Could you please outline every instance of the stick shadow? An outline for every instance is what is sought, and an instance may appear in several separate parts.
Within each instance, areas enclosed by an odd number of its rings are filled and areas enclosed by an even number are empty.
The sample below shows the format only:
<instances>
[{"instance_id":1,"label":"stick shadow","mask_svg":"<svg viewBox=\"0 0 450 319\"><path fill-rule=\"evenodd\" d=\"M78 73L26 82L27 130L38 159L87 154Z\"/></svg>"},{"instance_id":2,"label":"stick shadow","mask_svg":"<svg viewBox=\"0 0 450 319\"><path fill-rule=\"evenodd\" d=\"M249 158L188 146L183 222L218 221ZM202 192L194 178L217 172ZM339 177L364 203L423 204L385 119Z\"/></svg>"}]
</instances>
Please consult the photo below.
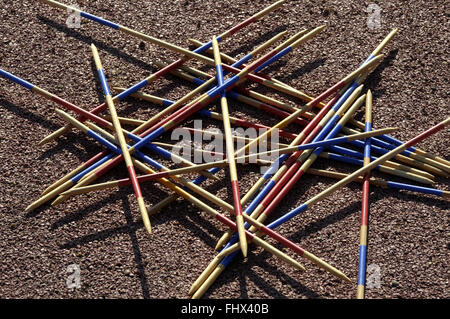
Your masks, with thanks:
<instances>
[{"instance_id":1,"label":"stick shadow","mask_svg":"<svg viewBox=\"0 0 450 319\"><path fill-rule=\"evenodd\" d=\"M89 45L93 43L99 50L107 52L112 55L117 57L129 63L137 66L152 73L158 70L154 65L147 63L124 52L101 41L93 39L92 37L84 35L81 33L73 29L40 15L36 17L43 23L48 26L66 34L66 35L81 41ZM164 96L174 87L176 87L175 83L174 86L169 85L159 88L155 95L159 95ZM98 81L96 83L97 88L97 92L100 101L104 101L103 92L100 85ZM95 66L91 61L91 66L93 69L94 74L97 74ZM169 75L168 74L168 78L174 79L176 78Z\"/></svg>"},{"instance_id":2,"label":"stick shadow","mask_svg":"<svg viewBox=\"0 0 450 319\"><path fill-rule=\"evenodd\" d=\"M166 208L164 214L160 213L152 217L152 225L156 226L162 224L166 223L171 220L176 219L179 223L193 234L203 239L208 246L215 247L217 239L221 234L221 230L217 229L212 223L198 215L195 211L188 216L177 214L182 209L172 210ZM79 221L94 212L103 207L108 203L119 198L126 200L127 196L132 193L132 190L121 189L120 193L115 193L111 194L107 197L92 204L75 213L60 218L51 225L51 229L54 230L73 222ZM80 245L84 245L95 240L96 241L103 240L115 235L128 232L130 229L137 230L143 227L142 221L130 221L125 225L107 229L91 234L77 238L63 244L61 248L72 248ZM190 209L187 206L185 210Z\"/></svg>"},{"instance_id":3,"label":"stick shadow","mask_svg":"<svg viewBox=\"0 0 450 319\"><path fill-rule=\"evenodd\" d=\"M392 65L397 56L399 51L398 49L393 49L389 53L382 61L374 71L370 74L365 82L366 89L370 89L372 91L374 99L378 98L385 94L386 89L379 89L378 86L382 78L382 74L384 70Z\"/></svg>"},{"instance_id":4,"label":"stick shadow","mask_svg":"<svg viewBox=\"0 0 450 319\"><path fill-rule=\"evenodd\" d=\"M354 202L323 218L313 222L307 225L296 233L289 236L289 239L294 242L299 242L311 235L318 232L326 227L342 220L355 213L359 213L361 209L361 201ZM406 201L413 201L421 204L425 204L431 207L437 207L443 210L448 208L448 201L431 195L421 196L417 196L417 193L410 192L393 189L381 189L383 190L371 193L370 197L370 201L372 204L386 197L391 197ZM362 189L360 184L356 184L354 185L347 185L354 191Z\"/></svg>"},{"instance_id":5,"label":"stick shadow","mask_svg":"<svg viewBox=\"0 0 450 319\"><path fill-rule=\"evenodd\" d=\"M65 151L76 157L80 160L84 160L90 155L91 151L95 152L96 149L99 153L102 150L101 145L96 143L91 140L86 136L80 137L76 132L71 132L66 134L63 138L58 138L55 142L57 143L46 150L39 156L39 160L47 159L56 155L54 154L59 154L63 151Z\"/></svg>"},{"instance_id":6,"label":"stick shadow","mask_svg":"<svg viewBox=\"0 0 450 319\"><path fill-rule=\"evenodd\" d=\"M233 57L243 53L246 54L248 53L264 42L266 42L277 34L284 31L288 28L288 25L281 25L275 29L258 36L257 38L252 41L249 41L250 44L245 44L238 47L229 52L228 55L232 56Z\"/></svg>"},{"instance_id":7,"label":"stick shadow","mask_svg":"<svg viewBox=\"0 0 450 319\"><path fill-rule=\"evenodd\" d=\"M265 260L271 256L271 254L265 251L257 255L251 250L248 252L248 257L245 262L245 270L243 271L241 267L236 267L221 276L204 295L204 298L209 298L216 287L220 287L236 280L236 276L239 281L241 298L245 299L248 298L248 292L245 280L247 278L249 279L272 298L281 299L288 299L288 297L278 290L274 288L272 284L250 269L256 266L262 268L271 275L280 279L284 285L288 285L298 293L310 299L315 298L315 299L322 298L317 293L300 283L289 275L281 271L276 267L270 264ZM227 268L237 266L233 263L239 262L243 262L240 256L238 260L234 260Z\"/></svg>"},{"instance_id":8,"label":"stick shadow","mask_svg":"<svg viewBox=\"0 0 450 319\"><path fill-rule=\"evenodd\" d=\"M142 258L142 254L141 252L136 234L137 227L137 223L133 221L133 217L132 215L129 201L126 196L122 201L122 205L124 213L127 223L127 225L131 225L131 227L127 227L127 231L130 237L136 265L138 271L140 283L141 283L143 298L146 299L150 299L148 280L145 271L144 263ZM141 227L143 223L139 223Z\"/></svg>"},{"instance_id":9,"label":"stick shadow","mask_svg":"<svg viewBox=\"0 0 450 319\"><path fill-rule=\"evenodd\" d=\"M146 70L154 71L154 66L132 56L116 48L112 47L105 43L101 41L96 40L89 36L84 35L72 28L68 28L67 26L60 24L55 21L41 15L37 15L38 20L44 24L60 32L62 32L71 37L81 41L89 45L93 44L99 49L117 57L129 63L140 67Z\"/></svg>"},{"instance_id":10,"label":"stick shadow","mask_svg":"<svg viewBox=\"0 0 450 319\"><path fill-rule=\"evenodd\" d=\"M284 82L288 82L293 79L300 77L308 73L309 73L315 69L320 67L324 65L327 60L326 58L320 58L310 62L309 62L285 76L280 78L281 77L277 77L277 79ZM281 67L279 66L284 66L287 62L286 60L282 60L278 65L275 64L267 68L266 71L268 73L273 70L278 69Z\"/></svg>"},{"instance_id":11,"label":"stick shadow","mask_svg":"<svg viewBox=\"0 0 450 319\"><path fill-rule=\"evenodd\" d=\"M51 130L55 130L59 128L56 124L42 116L38 115L27 110L22 107L12 103L0 97L0 106L4 108L10 112L15 114L20 117L24 119L38 124L47 129Z\"/></svg>"},{"instance_id":12,"label":"stick shadow","mask_svg":"<svg viewBox=\"0 0 450 319\"><path fill-rule=\"evenodd\" d=\"M131 240L134 257L139 276L140 283L141 283L143 298L148 299L150 298L149 287L147 278L145 272L144 264L139 246L138 240L136 235L136 231L143 227L143 223L134 221L131 211L130 205L127 196L122 197L122 206L126 221L125 225L119 227L107 229L94 234L90 234L76 239L68 243L63 244L58 248L65 249L69 249L92 242L92 241L105 239L118 233L125 233L129 234ZM52 225L52 229L59 227L68 222L76 220L69 218L74 215L69 215L68 218L61 219ZM103 202L107 202L111 200L111 198L115 197L115 193L94 205L99 206L103 206Z\"/></svg>"}]
</instances>

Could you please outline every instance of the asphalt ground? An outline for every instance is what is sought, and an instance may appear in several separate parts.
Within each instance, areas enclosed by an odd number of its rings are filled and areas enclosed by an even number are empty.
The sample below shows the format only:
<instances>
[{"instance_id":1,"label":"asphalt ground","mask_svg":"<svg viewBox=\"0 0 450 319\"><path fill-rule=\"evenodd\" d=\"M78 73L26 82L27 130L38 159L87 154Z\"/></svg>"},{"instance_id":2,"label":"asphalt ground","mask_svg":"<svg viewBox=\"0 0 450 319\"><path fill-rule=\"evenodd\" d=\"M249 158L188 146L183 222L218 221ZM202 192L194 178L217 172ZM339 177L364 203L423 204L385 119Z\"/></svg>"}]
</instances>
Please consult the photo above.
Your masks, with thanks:
<instances>
[{"instance_id":1,"label":"asphalt ground","mask_svg":"<svg viewBox=\"0 0 450 319\"><path fill-rule=\"evenodd\" d=\"M138 218L140 214L131 188L97 192L72 198L59 206L46 205L30 213L23 211L49 185L100 151L100 146L76 130L40 148L36 143L65 123L55 112L56 105L6 80L0 79L0 160L2 164L0 179L0 298L186 298L190 286L215 255L214 246L226 227L185 201L179 200L151 218L153 233L149 238ZM400 30L383 52L387 56L365 83L365 89L371 89L374 96L373 122L375 128L394 126L401 128L392 136L406 141L449 116L449 34L448 29L449 3L445 1L289 1L284 6L221 44L221 51L239 58L280 31L288 30L289 34L326 23L327 27L321 34L266 70L268 74L312 95L317 95L360 65L384 37L395 27ZM14 1L0 0L0 64L2 68L86 109L90 109L104 102L90 50L91 42L98 47L110 86L129 87L157 70L152 63L158 59L176 59L179 55L83 19L79 28L69 28L66 24L69 14L34 1ZM361 200L361 185L352 183L278 229L280 233L322 258L349 276L354 284L344 283L305 260L300 260L308 270L304 273L294 270L259 248L251 248L247 259L238 256L207 292L204 298L355 298L358 265ZM366 290L366 298L449 298L449 250L448 231L449 201L437 197L371 186L370 196L370 225L367 263L380 274L379 286ZM76 0L84 10L186 48L190 37L205 42L272 3L268 1L127 1L107 0L99 2ZM304 175L269 219L276 218L335 183L328 178ZM195 86L170 76L146 87L143 92L176 100ZM119 115L146 120L162 108L146 102L127 99L118 105ZM230 107L232 115L268 125L275 125L280 120L231 100ZM449 131L445 130L420 143L419 148L449 159ZM217 174L223 181L204 183L207 189L231 204L232 196L226 169ZM240 193L245 193L260 176L258 166L239 165ZM154 205L171 192L153 182L142 187L146 205ZM313 167L352 173L357 167L320 159ZM73 264L80 268L81 287L72 289L67 287L68 267ZM299 100L256 85L248 85L259 92L302 106ZM369 4L377 4L381 10L379 28L369 28ZM100 181L127 177L125 166L119 165ZM450 191L448 179L437 177L435 187ZM197 66L214 75L214 69L193 61L187 65ZM375 172L376 177L405 182L406 180ZM220 123L204 121L203 126L222 128ZM297 133L301 127L293 125L288 129ZM363 107L355 117L363 120ZM193 117L182 125L193 126ZM283 251L298 259L292 251Z\"/></svg>"}]
</instances>

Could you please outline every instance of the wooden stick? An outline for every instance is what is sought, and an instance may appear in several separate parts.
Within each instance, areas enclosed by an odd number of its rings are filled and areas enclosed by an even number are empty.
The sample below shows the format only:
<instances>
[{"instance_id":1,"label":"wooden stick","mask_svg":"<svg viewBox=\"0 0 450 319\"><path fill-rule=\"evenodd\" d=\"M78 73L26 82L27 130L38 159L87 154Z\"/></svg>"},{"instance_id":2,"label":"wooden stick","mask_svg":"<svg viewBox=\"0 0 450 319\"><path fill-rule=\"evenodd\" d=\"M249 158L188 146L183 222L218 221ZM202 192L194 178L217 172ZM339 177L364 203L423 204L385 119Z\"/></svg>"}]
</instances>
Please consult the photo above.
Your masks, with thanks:
<instances>
[{"instance_id":1,"label":"wooden stick","mask_svg":"<svg viewBox=\"0 0 450 319\"><path fill-rule=\"evenodd\" d=\"M373 136L376 136L390 132L395 130L395 128L387 128L385 129L377 130L353 135L349 136L344 139L340 138L332 139L313 143L305 144L293 148L288 146L288 148L253 154L235 158L235 162L240 163L247 162L254 157L276 153L291 153L297 150L313 149L317 147L325 146L334 143L338 143L347 141L347 139L366 138ZM139 176L137 179L139 183L156 180L160 178L201 171L209 168L218 167L224 167L229 165L229 160L223 160L202 164L192 165L182 168L173 169L153 174ZM75 195L116 187L121 187L129 185L132 185L130 178L125 178L120 180L110 181L98 184L82 187L78 187L60 194L62 195ZM105 135L105 133L101 129L90 123L86 123L87 126ZM155 142L155 145L173 147L175 145ZM115 138L112 136L104 136L111 141Z\"/></svg>"},{"instance_id":2,"label":"wooden stick","mask_svg":"<svg viewBox=\"0 0 450 319\"><path fill-rule=\"evenodd\" d=\"M417 182L430 185L434 184L434 181L431 179L414 173L399 169L388 166L383 164L374 168L374 169L384 173L401 177ZM321 152L320 157L331 160L334 160L360 166L363 166L363 160L358 159L347 156L342 155L329 152ZM371 158L372 160L377 159L373 155ZM333 150L338 146L332 146ZM346 149L348 151L352 151L347 149Z\"/></svg>"},{"instance_id":3,"label":"wooden stick","mask_svg":"<svg viewBox=\"0 0 450 319\"><path fill-rule=\"evenodd\" d=\"M322 130L329 130L324 127L332 127L347 109L355 100L362 91L362 85L357 88L353 84L340 98L338 94L322 109L310 123L298 136L291 144L291 147L300 143L305 144L315 140L317 136L321 139L325 136L318 135ZM290 156L286 154L280 156L251 188L244 197L245 202L252 197L259 191L257 196L251 202L243 212L257 219L263 207L259 205L262 200L271 190L287 171L289 167L303 152L299 150ZM220 237L215 248L218 249L224 245L229 240L232 234L229 230ZM266 185L259 192L260 187L267 181ZM285 161L281 167L278 166Z\"/></svg>"},{"instance_id":4,"label":"wooden stick","mask_svg":"<svg viewBox=\"0 0 450 319\"><path fill-rule=\"evenodd\" d=\"M144 225L148 233L151 234L151 226L146 207L142 194L139 183L137 180L136 173L127 147L126 142L117 113L116 108L112 99L109 88L98 51L95 45L91 43L91 48L94 60L104 93L110 113L119 144L120 145L129 176L132 183L133 189L136 196Z\"/></svg>"},{"instance_id":5,"label":"wooden stick","mask_svg":"<svg viewBox=\"0 0 450 319\"><path fill-rule=\"evenodd\" d=\"M362 194L361 224L360 235L360 245L357 289L357 299L363 299L364 297L365 284L366 264L367 240L368 228L369 200L370 171L367 171L364 175L363 179ZM365 123L365 131L369 133L372 129L372 94L369 89L366 96ZM366 138L364 151L365 153L364 162L364 166L367 166L370 162L371 140Z\"/></svg>"},{"instance_id":6,"label":"wooden stick","mask_svg":"<svg viewBox=\"0 0 450 319\"><path fill-rule=\"evenodd\" d=\"M135 119L124 117L117 116L121 124L126 125L138 126L144 123L145 121L143 120ZM107 120L111 121L112 117L109 115L100 116Z\"/></svg>"},{"instance_id":7,"label":"wooden stick","mask_svg":"<svg viewBox=\"0 0 450 319\"><path fill-rule=\"evenodd\" d=\"M395 157L398 161L420 169L436 175L444 177L448 177L448 173L446 172L445 165L436 161L406 150ZM372 140L371 147L373 151L379 154L385 154L389 150L390 150L396 147L377 138ZM344 128L343 131L348 134L353 134L360 131L349 128ZM364 146L361 141L351 143L351 144L358 147L363 148Z\"/></svg>"},{"instance_id":8,"label":"wooden stick","mask_svg":"<svg viewBox=\"0 0 450 319\"><path fill-rule=\"evenodd\" d=\"M370 177L370 184L378 187L410 191L425 194L429 194L444 198L450 198L450 191L441 190L436 188L425 187L416 185L395 182L393 181ZM348 176L349 174L338 172L326 170L310 168L305 173L312 174L318 176L327 177L335 179L342 179ZM363 183L363 177L360 176L352 182L356 182Z\"/></svg>"},{"instance_id":9,"label":"wooden stick","mask_svg":"<svg viewBox=\"0 0 450 319\"><path fill-rule=\"evenodd\" d=\"M240 248L245 258L247 255L247 243L245 235L244 220L242 215L241 198L240 200L239 185L236 164L234 157L234 143L231 130L231 125L229 117L229 112L227 98L224 90L220 100L226 144L226 150L230 174L231 185L232 187L233 200L240 243ZM216 68L218 85L222 86L224 82L221 58L218 43L216 37L213 37L212 41L213 45L212 46L214 54L214 59Z\"/></svg>"},{"instance_id":10,"label":"wooden stick","mask_svg":"<svg viewBox=\"0 0 450 319\"><path fill-rule=\"evenodd\" d=\"M345 178L341 180L295 209L286 214L269 225L270 226L280 225L290 219L309 208L310 206L326 197L335 191L343 187L360 176L370 171L387 160L389 160L409 147L413 146L439 131L443 129L450 124L450 117L422 133L391 151L357 170Z\"/></svg>"},{"instance_id":11,"label":"wooden stick","mask_svg":"<svg viewBox=\"0 0 450 319\"><path fill-rule=\"evenodd\" d=\"M117 96L112 99L115 99L121 100L130 94L136 92L143 87L160 77L166 74L171 70L181 66L189 58L185 57L176 61L166 68L162 69L143 80ZM221 34L222 35L218 38L222 40L231 36L240 30L280 7L286 0L281 0L266 8ZM103 19L75 9L75 12L80 12L80 15L84 17L95 21L101 24L115 28L115 24ZM60 136L70 130L70 126L65 126L56 131L42 140L39 145L46 143ZM60 9L67 10L67 6L58 3L54 1L40 0L43 2ZM211 47L212 43L210 42L201 47L193 51L196 53L200 53ZM107 108L106 103L103 104L90 111L96 114ZM83 121L83 117L79 118Z\"/></svg>"},{"instance_id":12,"label":"wooden stick","mask_svg":"<svg viewBox=\"0 0 450 319\"><path fill-rule=\"evenodd\" d=\"M441 163L448 167L450 167L450 161L448 161L436 155L431 153L414 147L411 147L406 150L416 154L422 156L429 158L433 160ZM393 137L388 135L384 135L379 138L395 146L398 146L403 144L403 142ZM350 123L360 129L364 130L364 123L361 122L353 119Z\"/></svg>"},{"instance_id":13,"label":"wooden stick","mask_svg":"<svg viewBox=\"0 0 450 319\"><path fill-rule=\"evenodd\" d=\"M267 227L273 229L308 209L310 206L326 197L335 191L343 187L380 164L406 149L416 144L446 127L446 126L450 124L450 117L436 125L400 146L367 165L359 169L341 180L319 194L315 196L303 204L268 225ZM195 298L199 298L214 281L231 261L235 254L231 254L224 259L214 270L208 278L199 289L194 296Z\"/></svg>"},{"instance_id":14,"label":"wooden stick","mask_svg":"<svg viewBox=\"0 0 450 319\"><path fill-rule=\"evenodd\" d=\"M183 107L165 119L143 132L141 135L146 137L136 144L140 147L150 142L174 126L216 99L222 90L228 91L245 79L247 75L259 66L270 60L273 62L277 60L272 57L280 58L305 42L311 38L317 33L321 31L324 27L318 27L299 39L290 46L285 49L285 42L247 67L238 74L226 80L224 85L217 87L209 92L204 94L192 102ZM119 155L102 168L95 171L95 176L100 176L119 163L123 159L122 155ZM86 115L98 122L98 118L88 113ZM88 179L83 180L83 185L86 185ZM56 200L60 202L64 199L62 197ZM95 179L93 172L92 176L89 180Z\"/></svg>"}]
</instances>

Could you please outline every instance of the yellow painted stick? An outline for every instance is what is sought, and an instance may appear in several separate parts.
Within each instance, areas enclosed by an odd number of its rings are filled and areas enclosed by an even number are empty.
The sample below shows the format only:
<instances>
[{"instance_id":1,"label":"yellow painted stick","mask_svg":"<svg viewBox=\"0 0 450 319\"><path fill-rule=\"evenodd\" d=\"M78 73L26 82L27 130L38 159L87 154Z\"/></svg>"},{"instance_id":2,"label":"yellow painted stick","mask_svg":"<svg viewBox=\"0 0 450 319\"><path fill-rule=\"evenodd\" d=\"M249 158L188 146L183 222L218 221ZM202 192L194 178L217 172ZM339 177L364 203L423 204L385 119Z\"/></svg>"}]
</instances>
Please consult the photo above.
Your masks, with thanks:
<instances>
[{"instance_id":1,"label":"yellow painted stick","mask_svg":"<svg viewBox=\"0 0 450 319\"><path fill-rule=\"evenodd\" d=\"M117 137L124 159L133 187L138 203L140 212L146 229L149 234L151 233L151 226L146 207L140 188L135 171L122 129L117 113L116 108L112 99L104 73L100 57L97 49L95 45L91 43L91 48L95 64L100 77L101 83L103 87L107 105L109 110Z\"/></svg>"},{"instance_id":2,"label":"yellow painted stick","mask_svg":"<svg viewBox=\"0 0 450 319\"><path fill-rule=\"evenodd\" d=\"M447 167L450 167L450 161L448 161L436 155L426 151L416 148L415 151L415 153L419 155L424 156L433 160L439 162L443 164ZM361 122L354 119L351 120L353 121L349 122L356 127L361 130L364 130L364 123Z\"/></svg>"},{"instance_id":3,"label":"yellow painted stick","mask_svg":"<svg viewBox=\"0 0 450 319\"><path fill-rule=\"evenodd\" d=\"M325 24L321 26L316 28L306 34L296 41L290 46L292 50L303 44L325 28ZM368 68L378 63L382 56L380 55L372 60L370 64L360 68L342 80L341 82L349 81L363 72ZM245 79L249 73L250 69L247 67L240 72L238 76L241 80L236 83L238 85L241 81L245 81ZM286 126L290 122L288 121L292 121L298 116L300 116L303 112L307 111L307 107L312 107L312 105L308 105L304 110L299 110L298 114L295 114L294 118L288 120L284 122ZM286 43L289 43L290 39L287 40L275 48L274 51L279 52L287 46ZM205 94L201 96L195 101L204 101L201 99L206 99L209 97ZM245 153L249 148L245 149L241 149L241 152ZM257 144L260 140L256 139L253 144ZM277 128L272 128L269 135ZM204 85L208 83L208 81L203 84ZM192 102L188 105L190 105L194 102ZM167 204L170 201L166 201Z\"/></svg>"},{"instance_id":4,"label":"yellow painted stick","mask_svg":"<svg viewBox=\"0 0 450 319\"><path fill-rule=\"evenodd\" d=\"M298 108L286 103L281 102L277 100L266 96L255 91L240 87L238 91L243 91L237 95L237 100L244 103L257 108L261 107L261 102L265 103L290 112L294 112L298 110ZM195 83L196 79L195 77L178 69L171 71L170 73L191 82ZM305 118L310 119L316 115L311 112L304 112L301 116ZM190 67L182 67L192 73L198 73L202 71L200 71L194 68ZM158 66L162 67L166 66L166 64L155 62ZM208 74L208 79L211 78ZM244 95L245 92L248 96ZM267 81L264 83L268 83Z\"/></svg>"},{"instance_id":5,"label":"yellow painted stick","mask_svg":"<svg viewBox=\"0 0 450 319\"><path fill-rule=\"evenodd\" d=\"M209 163L193 165L191 162L191 166L164 171L164 177L174 176L184 174L201 171L209 168L218 167L224 167L229 165L228 159ZM93 185L82 187L78 187L60 194L62 195L77 195L114 187L119 187L119 181L115 180ZM291 153L298 150L298 147L288 147L288 148L253 154L236 158L235 159L236 162L241 163L245 161L247 162L254 157L263 155ZM384 129L347 136L350 139L360 139L389 133L395 131L395 128L388 128ZM87 126L95 130L105 136L109 141L115 142L115 137L98 127L87 122ZM145 181L149 180L147 176L142 176ZM162 143L166 146L172 147L174 145ZM307 143L303 148L308 147Z\"/></svg>"},{"instance_id":6,"label":"yellow painted stick","mask_svg":"<svg viewBox=\"0 0 450 319\"><path fill-rule=\"evenodd\" d=\"M409 172L387 166L383 164L379 166L379 171L385 173L392 175L401 177L414 181L421 183L430 185L434 184L434 181L428 178ZM319 156L326 159L330 159L330 153L328 152L322 152Z\"/></svg>"},{"instance_id":7,"label":"yellow painted stick","mask_svg":"<svg viewBox=\"0 0 450 319\"><path fill-rule=\"evenodd\" d=\"M401 162L402 162L421 169L433 174L444 177L448 177L447 168L445 165L432 159L413 153L410 153L410 157L400 154L394 158ZM349 128L343 128L343 132L350 134L354 134L360 131Z\"/></svg>"},{"instance_id":8,"label":"yellow painted stick","mask_svg":"<svg viewBox=\"0 0 450 319\"><path fill-rule=\"evenodd\" d=\"M119 116L118 118L121 124L127 125L138 126L144 123L146 121L142 120L129 118L125 117L121 117ZM109 115L100 116L107 120L111 121L112 117Z\"/></svg>"},{"instance_id":9,"label":"yellow painted stick","mask_svg":"<svg viewBox=\"0 0 450 319\"><path fill-rule=\"evenodd\" d=\"M262 134L256 139L237 151L238 156L243 153L259 140L264 138L268 138L274 131L285 127L294 121L298 117L303 113L309 110L314 104L310 102L303 107L296 111ZM378 64L384 56L381 55L374 57L371 61L355 70L338 82L339 86L343 83L348 83L365 71L369 68L374 66Z\"/></svg>"},{"instance_id":10,"label":"yellow painted stick","mask_svg":"<svg viewBox=\"0 0 450 319\"><path fill-rule=\"evenodd\" d=\"M87 122L86 125L87 126L93 130L99 133L112 142L115 143L115 137L103 129L93 123ZM188 167L192 168L197 166L198 165L194 164L181 156L179 156L173 153L171 153L171 160L177 162L186 167ZM212 179L218 181L220 181L220 179L212 173L200 169L198 170L192 170L199 173L207 178Z\"/></svg>"},{"instance_id":11,"label":"yellow painted stick","mask_svg":"<svg viewBox=\"0 0 450 319\"><path fill-rule=\"evenodd\" d=\"M335 179L341 179L346 178L349 174L338 172L326 170L309 168L306 173L318 176L327 177ZM369 181L371 185L383 188L391 188L386 180L378 178L371 177ZM441 190L437 189L429 188L429 190L434 190L433 194L438 196L442 196L444 198L450 198L450 191ZM352 181L355 182L362 183L364 177L360 176L356 179ZM399 189L404 189L408 191L416 191L421 192L417 190L406 187ZM398 185L397 187L393 187L398 190ZM401 184L400 182L396 184ZM405 185L410 185L406 184L402 184Z\"/></svg>"},{"instance_id":12,"label":"yellow painted stick","mask_svg":"<svg viewBox=\"0 0 450 319\"><path fill-rule=\"evenodd\" d=\"M234 154L234 143L231 130L231 125L229 117L229 112L227 98L224 90L220 99L226 145L226 151L228 162L230 178L233 196L234 210L236 217L236 223L238 231L240 246L242 253L245 258L247 255L247 242L245 234L244 220L242 211L238 180L237 169ZM218 43L215 36L212 37L212 46L214 54L214 58L217 74L218 84L223 85L224 80L223 78L222 65Z\"/></svg>"}]
</instances>

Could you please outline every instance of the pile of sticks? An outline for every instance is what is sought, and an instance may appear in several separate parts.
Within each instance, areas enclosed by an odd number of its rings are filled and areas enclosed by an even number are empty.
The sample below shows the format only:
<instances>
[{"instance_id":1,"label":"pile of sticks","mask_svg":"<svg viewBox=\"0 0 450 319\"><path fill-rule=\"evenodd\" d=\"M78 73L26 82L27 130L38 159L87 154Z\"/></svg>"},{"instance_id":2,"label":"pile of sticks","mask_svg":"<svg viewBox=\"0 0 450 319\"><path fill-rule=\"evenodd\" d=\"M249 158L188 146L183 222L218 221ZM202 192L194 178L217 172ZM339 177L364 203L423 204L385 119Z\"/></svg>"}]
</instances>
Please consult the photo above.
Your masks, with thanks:
<instances>
[{"instance_id":1,"label":"pile of sticks","mask_svg":"<svg viewBox=\"0 0 450 319\"><path fill-rule=\"evenodd\" d=\"M220 251L190 288L189 295L199 299L239 252L246 258L249 243L254 243L301 271L306 270L299 262L263 239L268 236L335 276L345 281L352 282L344 273L280 234L275 229L352 181L362 182L362 198L359 273L357 283L357 298L364 298L369 200L369 185L448 197L450 193L432 187L435 175L447 177L450 172L450 162L413 146L450 124L449 118L407 142L402 142L390 136L397 128L372 129L372 94L370 90L364 93L363 82L384 58L381 52L397 32L394 28L359 67L315 98L263 73L263 69L312 39L324 29L324 25L308 30L301 30L271 50L269 48L286 36L286 31L280 33L238 60L220 52L219 43L282 6L286 0L278 1L206 43L190 40L198 48L191 51L52 0L40 0L46 4L65 11L69 9L90 20L183 55L179 60L166 64L158 62L161 69L140 82L128 88L113 88L119 94L112 96L97 48L92 44L92 53L105 98L104 103L88 111L0 68L0 75L54 102L61 107L77 114L77 119L59 108L55 111L67 121L66 125L43 139L40 144L48 143L75 128L101 144L103 150L45 189L41 197L29 205L26 210L30 211L52 200L52 205L59 204L76 195L109 188L132 186L137 200L142 220L147 232L151 233L150 216L181 197L226 225L229 229L219 240L216 247ZM159 138L186 120L198 115L220 121L223 125L226 154L215 153L221 160L195 164L173 152L174 145L162 143ZM267 225L263 224L304 173L308 173L338 179L337 183ZM145 86L170 73L194 84L198 87L175 102L140 92ZM116 105L129 96L166 107L147 120L118 117ZM231 98L281 119L275 126L267 126L232 117L227 107ZM242 197L239 186L237 163L248 163L252 158L268 168ZM206 179L221 182L215 174L227 166L233 197L232 205L200 186ZM159 182L171 191L171 195L147 209L141 190L145 181ZM244 87L245 81L252 81L305 102L300 106L280 101ZM359 168L350 174L311 168L318 157L355 165ZM130 178L96 184L92 183L124 160ZM232 126L261 129L261 134L252 139L244 139L244 147L235 148L235 141L241 139L232 133ZM271 145L270 151L255 154L250 151L276 133L290 144ZM401 183L369 177L372 169L407 179L409 183ZM215 68L214 76L184 64L192 58ZM153 158L151 154L156 154L184 166L180 168L169 169ZM354 114L365 105L365 123L354 120ZM220 100L221 114L207 110L216 100ZM284 129L290 124L303 127L296 135ZM192 181L181 175L194 172L200 175ZM262 160L261 155L276 155L273 161ZM124 130L123 125L136 126L132 131ZM216 204L223 212L216 210L206 202ZM136 169L143 173L139 177L136 173ZM101 114L108 108L109 114Z\"/></svg>"}]
</instances>

